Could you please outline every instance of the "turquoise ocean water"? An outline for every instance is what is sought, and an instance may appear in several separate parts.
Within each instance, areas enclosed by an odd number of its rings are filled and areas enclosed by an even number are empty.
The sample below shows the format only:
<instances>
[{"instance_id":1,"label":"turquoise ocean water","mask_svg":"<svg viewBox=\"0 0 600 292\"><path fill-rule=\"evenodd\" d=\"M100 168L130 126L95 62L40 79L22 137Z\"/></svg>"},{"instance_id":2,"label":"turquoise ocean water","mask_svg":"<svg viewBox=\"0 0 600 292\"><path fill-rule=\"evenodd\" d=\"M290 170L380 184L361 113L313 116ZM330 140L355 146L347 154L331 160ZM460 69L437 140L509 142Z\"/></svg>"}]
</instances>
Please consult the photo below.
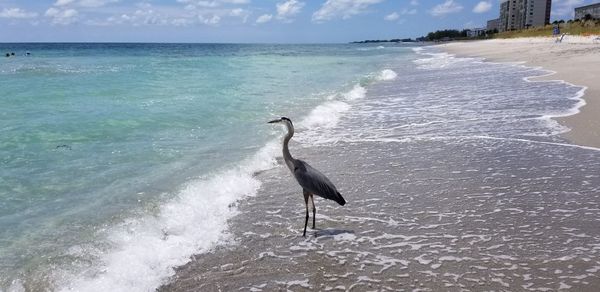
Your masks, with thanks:
<instances>
[{"instance_id":1,"label":"turquoise ocean water","mask_svg":"<svg viewBox=\"0 0 600 292\"><path fill-rule=\"evenodd\" d=\"M112 287L109 282L122 283L136 277L144 277L148 286L139 290L151 289L172 272L171 268L185 262L191 254L207 249L225 237L226 219L236 213L230 206L238 199L255 192L259 185L251 174L272 166L279 132L265 124L272 118L285 115L310 125L326 122L340 110L340 101L364 94L364 87L395 72L385 71L387 65L415 54L408 45L246 45L224 44L0 44L0 52L15 52L16 56L0 59L0 290L37 289L44 287L52 290ZM100 278L105 287L91 280Z\"/></svg>"}]
</instances>

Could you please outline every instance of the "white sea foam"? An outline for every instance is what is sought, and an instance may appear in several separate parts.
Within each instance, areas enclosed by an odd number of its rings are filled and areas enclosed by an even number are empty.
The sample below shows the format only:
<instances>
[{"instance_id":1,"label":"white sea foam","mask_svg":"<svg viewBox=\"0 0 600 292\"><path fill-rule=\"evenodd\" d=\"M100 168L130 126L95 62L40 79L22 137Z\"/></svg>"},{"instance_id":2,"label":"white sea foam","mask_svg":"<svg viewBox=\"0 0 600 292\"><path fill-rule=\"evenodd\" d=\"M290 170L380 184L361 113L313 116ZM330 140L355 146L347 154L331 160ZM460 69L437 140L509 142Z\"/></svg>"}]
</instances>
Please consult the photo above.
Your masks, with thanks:
<instances>
[{"instance_id":1,"label":"white sea foam","mask_svg":"<svg viewBox=\"0 0 600 292\"><path fill-rule=\"evenodd\" d=\"M155 289L166 279L174 274L173 267L182 265L189 261L191 255L208 250L219 242L229 240L225 232L227 225L227 220L236 214L236 209L230 206L242 198L255 195L262 183L253 176L255 172L271 168L276 164L275 157L279 152L278 144L274 141L269 143L251 158L246 161L239 167L216 175L191 182L181 190L175 199L161 206L159 214L153 216L149 215L139 218L131 219L110 229L108 238L111 248L96 255L100 261L100 265L75 275L66 275L67 279L61 290L90 291L150 291Z\"/></svg>"},{"instance_id":2,"label":"white sea foam","mask_svg":"<svg viewBox=\"0 0 600 292\"><path fill-rule=\"evenodd\" d=\"M353 88L353 89L348 92L343 94L343 97L347 100L352 100L361 99L365 97L366 95L366 88L365 88L359 84L356 84Z\"/></svg>"},{"instance_id":3,"label":"white sea foam","mask_svg":"<svg viewBox=\"0 0 600 292\"><path fill-rule=\"evenodd\" d=\"M344 102L340 101L330 101L318 106L300 123L303 127L310 128L324 127L329 128L334 127L338 122L341 114L350 109L350 105Z\"/></svg>"},{"instance_id":4,"label":"white sea foam","mask_svg":"<svg viewBox=\"0 0 600 292\"><path fill-rule=\"evenodd\" d=\"M385 49L385 47L383 46L378 46L374 47L364 47L358 48L355 50L362 51L367 51L378 50Z\"/></svg>"},{"instance_id":5,"label":"white sea foam","mask_svg":"<svg viewBox=\"0 0 600 292\"><path fill-rule=\"evenodd\" d=\"M94 291L147 291L155 289L176 272L172 269L189 261L191 255L204 252L221 242L226 242L229 238L226 232L228 219L235 215L237 211L231 205L242 198L255 195L261 185L260 181L253 177L253 173L271 168L276 164L275 158L279 153L279 141L273 141L268 144L252 158L244 162L237 168L191 182L179 192L175 199L161 206L159 213L155 216L147 215L143 217L131 219L109 230L108 240L111 248L95 255L101 263L76 274L65 272L59 277L65 279L61 290ZM357 83L352 89L347 92L333 96L326 102L316 107L306 118L299 122L300 127L306 129L331 128L337 124L342 114L350 109L349 101L364 98L367 90Z\"/></svg>"},{"instance_id":6,"label":"white sea foam","mask_svg":"<svg viewBox=\"0 0 600 292\"><path fill-rule=\"evenodd\" d=\"M382 71L378 77L379 80L384 81L388 81L396 79L397 75L398 74L394 71L390 69L386 69Z\"/></svg>"},{"instance_id":7,"label":"white sea foam","mask_svg":"<svg viewBox=\"0 0 600 292\"><path fill-rule=\"evenodd\" d=\"M231 240L226 232L228 219L235 215L237 211L232 205L239 200L256 194L261 184L253 175L253 173L271 168L276 164L275 158L279 153L279 141L273 141L268 144L252 158L244 162L237 168L193 181L182 189L173 200L161 206L157 215L151 215L130 219L108 230L109 250L99 251L94 255L100 263L74 274L66 271L59 277L65 279L60 290L95 291L147 291L155 289L175 273L173 268L184 264L189 261L192 254L205 252L217 244ZM329 100L313 109L310 114L298 123L298 127L306 130L335 127L342 115L351 108L349 102L364 98L368 90L357 83L349 91L331 96ZM391 70L383 70L381 80L392 80L397 74ZM352 239L340 236L339 241Z\"/></svg>"},{"instance_id":8,"label":"white sea foam","mask_svg":"<svg viewBox=\"0 0 600 292\"><path fill-rule=\"evenodd\" d=\"M366 94L366 89L359 84L356 84L351 90L340 95L334 95L330 96L330 100L314 108L309 115L298 123L299 126L306 129L325 128L332 128L337 124L342 114L346 112L350 109L350 105L345 101L349 101L364 98Z\"/></svg>"},{"instance_id":9,"label":"white sea foam","mask_svg":"<svg viewBox=\"0 0 600 292\"><path fill-rule=\"evenodd\" d=\"M508 62L502 63L488 62L494 64L503 64L521 67L528 69L533 69L535 73L543 72L543 74L536 74L523 78L524 81L533 83L538 82L562 83L568 86L577 87L581 89L573 96L566 97L578 101L571 107L559 112L553 112L543 113L538 119L543 120L551 131L542 136L552 136L562 134L571 130L567 127L561 124L555 119L574 115L580 112L580 108L587 104L583 98L587 87L577 85L561 80L539 80L542 78L556 74L556 72L539 67L530 67L522 64L525 62ZM414 52L420 55L430 56L427 58L423 58L413 61L422 69L439 69L459 62L468 61L483 62L485 58L474 58L456 57L455 55L446 53L434 53L426 51L422 46L418 48L413 48ZM525 135L536 136L536 134L527 134Z\"/></svg>"},{"instance_id":10,"label":"white sea foam","mask_svg":"<svg viewBox=\"0 0 600 292\"><path fill-rule=\"evenodd\" d=\"M421 51L417 51L418 54L425 55L429 57L417 59L412 62L420 66L417 66L422 69L440 69L451 65L457 63L466 61L473 60L473 58L458 58L451 54L445 53L425 53Z\"/></svg>"},{"instance_id":11,"label":"white sea foam","mask_svg":"<svg viewBox=\"0 0 600 292\"><path fill-rule=\"evenodd\" d=\"M535 69L541 70L547 72L547 74L526 77L522 79L528 82L557 82L562 83L568 86L578 87L581 89L575 94L576 95L568 98L578 101L573 107L561 112L550 113L546 114L541 117L553 131L552 135L556 135L568 132L571 130L567 127L562 125L555 119L569 116L574 115L580 112L580 108L587 104L583 98L587 87L585 86L580 86L567 82L563 80L532 80L550 76L556 74L556 71L546 70L541 67ZM527 68L529 68L521 64L520 66Z\"/></svg>"}]
</instances>

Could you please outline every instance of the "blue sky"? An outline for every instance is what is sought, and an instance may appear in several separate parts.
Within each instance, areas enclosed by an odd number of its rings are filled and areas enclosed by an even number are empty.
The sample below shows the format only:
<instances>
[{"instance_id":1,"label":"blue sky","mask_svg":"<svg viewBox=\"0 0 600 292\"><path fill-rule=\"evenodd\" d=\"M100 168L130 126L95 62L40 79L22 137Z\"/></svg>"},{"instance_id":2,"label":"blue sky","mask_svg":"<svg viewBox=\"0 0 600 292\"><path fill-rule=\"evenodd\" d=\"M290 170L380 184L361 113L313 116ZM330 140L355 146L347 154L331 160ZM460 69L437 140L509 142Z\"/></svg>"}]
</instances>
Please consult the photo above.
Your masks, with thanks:
<instances>
[{"instance_id":1,"label":"blue sky","mask_svg":"<svg viewBox=\"0 0 600 292\"><path fill-rule=\"evenodd\" d=\"M436 29L453 28L459 29L485 26L486 20L498 17L499 0L253 0L28 0L0 0L0 42L111 41L120 42L264 42L295 43L318 42L346 42L355 40L418 37ZM573 7L594 3L596 0L553 0L552 19L572 19Z\"/></svg>"}]
</instances>

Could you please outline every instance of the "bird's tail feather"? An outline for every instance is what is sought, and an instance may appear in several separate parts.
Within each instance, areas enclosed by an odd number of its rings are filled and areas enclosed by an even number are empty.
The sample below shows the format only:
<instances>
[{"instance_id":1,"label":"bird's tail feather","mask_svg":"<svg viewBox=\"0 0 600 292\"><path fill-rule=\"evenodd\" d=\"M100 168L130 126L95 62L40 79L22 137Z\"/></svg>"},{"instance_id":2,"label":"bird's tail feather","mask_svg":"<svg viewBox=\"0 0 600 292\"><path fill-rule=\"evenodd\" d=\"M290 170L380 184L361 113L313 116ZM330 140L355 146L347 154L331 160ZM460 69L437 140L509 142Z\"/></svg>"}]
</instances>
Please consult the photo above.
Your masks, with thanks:
<instances>
[{"instance_id":1,"label":"bird's tail feather","mask_svg":"<svg viewBox=\"0 0 600 292\"><path fill-rule=\"evenodd\" d=\"M339 192L337 192L337 196L335 200L337 203L343 206L347 203L346 202L345 200Z\"/></svg>"}]
</instances>

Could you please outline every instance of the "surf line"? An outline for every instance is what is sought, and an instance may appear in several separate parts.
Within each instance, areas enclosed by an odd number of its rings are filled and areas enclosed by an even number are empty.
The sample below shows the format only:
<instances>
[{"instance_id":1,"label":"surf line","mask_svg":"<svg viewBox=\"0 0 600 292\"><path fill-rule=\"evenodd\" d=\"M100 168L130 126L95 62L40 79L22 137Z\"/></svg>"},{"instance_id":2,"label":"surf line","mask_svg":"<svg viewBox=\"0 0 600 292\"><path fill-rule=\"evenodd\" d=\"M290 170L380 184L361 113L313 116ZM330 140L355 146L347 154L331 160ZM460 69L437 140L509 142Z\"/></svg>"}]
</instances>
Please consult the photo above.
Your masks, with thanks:
<instances>
[{"instance_id":1,"label":"surf line","mask_svg":"<svg viewBox=\"0 0 600 292\"><path fill-rule=\"evenodd\" d=\"M334 143L345 142L349 143L372 142L395 143L409 143L415 141L423 141L430 140L428 141L443 140L457 140L461 139L470 140L491 140L510 141L534 144L541 144L553 146L575 148L594 151L600 151L600 148L589 146L555 142L541 141L530 140L521 138L499 137L479 135L473 136L456 136L452 137L448 136L415 137L393 138L373 138L351 139L340 138L335 140L331 139L323 141L325 143Z\"/></svg>"},{"instance_id":2,"label":"surf line","mask_svg":"<svg viewBox=\"0 0 600 292\"><path fill-rule=\"evenodd\" d=\"M580 145L564 143L552 142L531 140L519 138L507 138L488 136L484 136L478 135L476 136L465 136L461 138L465 138L485 139L492 140L502 140L522 142L536 144L543 144L548 145L565 147L576 148L595 151L600 151L600 148L589 146Z\"/></svg>"}]
</instances>

